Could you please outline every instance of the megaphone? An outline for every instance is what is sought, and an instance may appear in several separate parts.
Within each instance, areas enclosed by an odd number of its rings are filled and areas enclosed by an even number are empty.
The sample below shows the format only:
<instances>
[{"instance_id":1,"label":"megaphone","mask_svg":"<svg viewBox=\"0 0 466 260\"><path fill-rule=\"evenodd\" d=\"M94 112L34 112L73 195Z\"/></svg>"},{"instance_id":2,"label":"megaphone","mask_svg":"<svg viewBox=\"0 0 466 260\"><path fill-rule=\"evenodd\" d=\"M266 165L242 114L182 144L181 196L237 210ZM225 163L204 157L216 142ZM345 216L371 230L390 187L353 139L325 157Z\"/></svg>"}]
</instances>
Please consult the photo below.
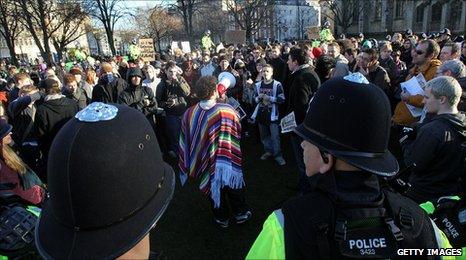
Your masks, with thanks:
<instances>
[{"instance_id":1,"label":"megaphone","mask_svg":"<svg viewBox=\"0 0 466 260\"><path fill-rule=\"evenodd\" d=\"M236 85L236 80L233 74L229 72L223 72L219 74L218 79L219 83L217 85L217 89L219 93L220 97L221 96L226 92L228 88L233 87Z\"/></svg>"}]
</instances>

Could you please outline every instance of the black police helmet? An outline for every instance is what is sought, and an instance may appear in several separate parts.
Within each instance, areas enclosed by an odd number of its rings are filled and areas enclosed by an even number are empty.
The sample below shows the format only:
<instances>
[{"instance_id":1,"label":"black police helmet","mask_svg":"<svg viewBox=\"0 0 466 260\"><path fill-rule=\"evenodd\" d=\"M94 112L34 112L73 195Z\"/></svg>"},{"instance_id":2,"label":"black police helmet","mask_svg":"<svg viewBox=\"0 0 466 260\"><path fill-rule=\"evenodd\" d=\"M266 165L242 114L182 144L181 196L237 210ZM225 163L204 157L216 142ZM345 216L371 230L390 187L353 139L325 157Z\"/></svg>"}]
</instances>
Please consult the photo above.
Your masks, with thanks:
<instances>
[{"instance_id":1,"label":"black police helmet","mask_svg":"<svg viewBox=\"0 0 466 260\"><path fill-rule=\"evenodd\" d=\"M91 104L64 125L55 138L50 149L48 163L48 184L50 196L43 209L36 230L36 244L42 256L46 259L114 259L133 248L151 229L159 219L167 207L173 195L175 183L173 170L163 161L157 140L150 124L144 115L135 109L123 105L96 103Z\"/></svg>"},{"instance_id":2,"label":"black police helmet","mask_svg":"<svg viewBox=\"0 0 466 260\"><path fill-rule=\"evenodd\" d=\"M295 133L323 150L348 163L360 169L382 176L388 177L393 176L398 172L399 168L397 161L393 155L387 150L390 130L390 106L387 96L378 86L368 83L362 74L355 73L343 78L339 77L328 80L321 86L310 103L308 111L304 122L295 129Z\"/></svg>"}]
</instances>

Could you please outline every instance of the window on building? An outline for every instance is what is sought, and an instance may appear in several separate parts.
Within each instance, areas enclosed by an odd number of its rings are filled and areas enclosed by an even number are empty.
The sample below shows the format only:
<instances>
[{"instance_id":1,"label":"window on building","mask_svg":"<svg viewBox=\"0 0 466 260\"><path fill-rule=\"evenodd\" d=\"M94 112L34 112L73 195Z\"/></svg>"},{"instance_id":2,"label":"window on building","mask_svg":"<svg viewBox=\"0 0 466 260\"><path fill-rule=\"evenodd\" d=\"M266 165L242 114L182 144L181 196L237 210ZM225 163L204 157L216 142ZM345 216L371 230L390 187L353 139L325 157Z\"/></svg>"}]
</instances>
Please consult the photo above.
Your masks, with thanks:
<instances>
[{"instance_id":1,"label":"window on building","mask_svg":"<svg viewBox=\"0 0 466 260\"><path fill-rule=\"evenodd\" d=\"M353 9L352 18L353 24L357 24L359 20L360 8L360 2L358 1L354 1L354 5Z\"/></svg>"},{"instance_id":2,"label":"window on building","mask_svg":"<svg viewBox=\"0 0 466 260\"><path fill-rule=\"evenodd\" d=\"M442 9L443 5L439 2L436 2L432 7L431 21L434 22L440 22L442 14Z\"/></svg>"},{"instance_id":3,"label":"window on building","mask_svg":"<svg viewBox=\"0 0 466 260\"><path fill-rule=\"evenodd\" d=\"M374 2L374 6L373 6L375 11L374 14L374 20L381 20L382 14L382 2L381 0L377 0L375 1Z\"/></svg>"},{"instance_id":4,"label":"window on building","mask_svg":"<svg viewBox=\"0 0 466 260\"><path fill-rule=\"evenodd\" d=\"M418 23L422 23L424 18L424 6L421 5L416 8L416 22Z\"/></svg>"},{"instance_id":5,"label":"window on building","mask_svg":"<svg viewBox=\"0 0 466 260\"><path fill-rule=\"evenodd\" d=\"M455 30L458 29L460 23L460 19L462 11L462 0L454 0L451 4L450 14L448 18L448 28Z\"/></svg>"},{"instance_id":6,"label":"window on building","mask_svg":"<svg viewBox=\"0 0 466 260\"><path fill-rule=\"evenodd\" d=\"M403 18L405 9L404 7L405 3L403 0L397 0L395 3L395 18Z\"/></svg>"}]
</instances>

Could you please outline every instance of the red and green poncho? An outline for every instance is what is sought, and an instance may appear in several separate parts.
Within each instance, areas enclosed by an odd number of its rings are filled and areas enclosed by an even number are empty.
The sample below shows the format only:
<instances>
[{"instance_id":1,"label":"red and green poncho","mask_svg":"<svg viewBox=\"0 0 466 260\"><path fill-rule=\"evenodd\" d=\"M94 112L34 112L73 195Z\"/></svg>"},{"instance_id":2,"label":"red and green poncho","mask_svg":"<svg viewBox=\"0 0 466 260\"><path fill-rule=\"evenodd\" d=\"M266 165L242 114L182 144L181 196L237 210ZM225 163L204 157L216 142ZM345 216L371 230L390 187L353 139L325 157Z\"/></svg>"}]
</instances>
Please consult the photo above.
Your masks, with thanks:
<instances>
[{"instance_id":1,"label":"red and green poncho","mask_svg":"<svg viewBox=\"0 0 466 260\"><path fill-rule=\"evenodd\" d=\"M182 179L186 179L186 174L192 178L199 178L201 182L199 187L201 191L213 199L215 208L220 206L220 191L222 187L227 186L233 189L243 188L244 184L243 176L241 167L242 157L240 146L241 126L239 118L235 110L229 104L221 103L217 103L207 109L203 109L199 103L187 109L183 116L179 144L179 166Z\"/></svg>"}]
</instances>

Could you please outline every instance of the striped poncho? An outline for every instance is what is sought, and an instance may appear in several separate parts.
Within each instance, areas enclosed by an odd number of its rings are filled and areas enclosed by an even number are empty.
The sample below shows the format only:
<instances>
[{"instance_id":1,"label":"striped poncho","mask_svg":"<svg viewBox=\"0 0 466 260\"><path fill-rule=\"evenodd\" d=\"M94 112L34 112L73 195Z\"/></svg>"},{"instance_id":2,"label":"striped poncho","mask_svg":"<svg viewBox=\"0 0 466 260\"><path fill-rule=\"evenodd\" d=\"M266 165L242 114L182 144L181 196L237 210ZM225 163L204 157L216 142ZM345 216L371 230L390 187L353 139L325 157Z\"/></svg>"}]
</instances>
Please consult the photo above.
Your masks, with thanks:
<instances>
[{"instance_id":1,"label":"striped poncho","mask_svg":"<svg viewBox=\"0 0 466 260\"><path fill-rule=\"evenodd\" d=\"M236 111L228 104L218 103L207 109L203 109L199 103L187 110L183 117L179 143L179 166L181 173L181 177L186 178L186 174L192 178L200 178L200 190L207 195L210 195L214 202L214 207L218 208L220 205L220 191L222 187L227 186L234 189L240 188L244 186L243 176L241 167L242 159L240 145L241 125Z\"/></svg>"}]
</instances>

